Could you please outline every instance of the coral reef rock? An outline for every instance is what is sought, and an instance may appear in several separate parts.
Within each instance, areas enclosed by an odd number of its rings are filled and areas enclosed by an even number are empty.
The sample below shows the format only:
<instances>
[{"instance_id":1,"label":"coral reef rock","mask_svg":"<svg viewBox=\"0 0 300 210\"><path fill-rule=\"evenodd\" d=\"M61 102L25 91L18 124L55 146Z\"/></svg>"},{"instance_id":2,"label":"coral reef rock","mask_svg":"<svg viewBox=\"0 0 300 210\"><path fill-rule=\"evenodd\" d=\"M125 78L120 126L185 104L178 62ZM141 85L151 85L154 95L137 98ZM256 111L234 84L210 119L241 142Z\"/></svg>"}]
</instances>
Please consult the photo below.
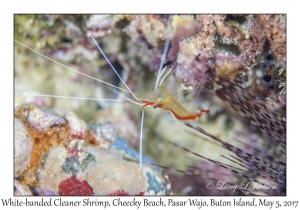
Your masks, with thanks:
<instances>
[{"instance_id":1,"label":"coral reef rock","mask_svg":"<svg viewBox=\"0 0 300 210\"><path fill-rule=\"evenodd\" d=\"M124 139L119 136L115 141L110 134L105 136L97 134L111 132L111 126L101 125L98 130L94 124L92 129L82 120L77 117L74 113L67 112L64 117L60 117L51 110L49 108L31 103L18 106L15 111L15 195L124 195L163 195L167 194L165 180L159 171L149 164L152 161L144 157L144 163L142 169L139 168L138 159L138 153L133 149L129 147ZM104 131L105 128L110 129L108 132ZM111 139L107 139L110 135Z\"/></svg>"}]
</instances>

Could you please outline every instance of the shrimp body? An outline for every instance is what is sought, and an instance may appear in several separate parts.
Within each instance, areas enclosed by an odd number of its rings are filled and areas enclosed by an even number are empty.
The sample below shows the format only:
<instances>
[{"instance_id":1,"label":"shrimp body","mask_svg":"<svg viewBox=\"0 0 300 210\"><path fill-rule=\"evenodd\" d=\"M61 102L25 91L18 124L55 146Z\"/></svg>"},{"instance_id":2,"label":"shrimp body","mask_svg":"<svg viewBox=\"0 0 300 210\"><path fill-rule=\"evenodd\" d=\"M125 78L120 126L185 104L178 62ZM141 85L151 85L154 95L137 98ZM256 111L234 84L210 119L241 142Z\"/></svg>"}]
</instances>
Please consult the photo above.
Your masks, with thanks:
<instances>
[{"instance_id":1,"label":"shrimp body","mask_svg":"<svg viewBox=\"0 0 300 210\"><path fill-rule=\"evenodd\" d=\"M184 108L176 99L176 97L171 94L170 94L165 85L166 84L160 84L162 85L158 86L162 96L157 99L153 101L148 101L142 100L144 103L143 107L148 106L152 106L155 108L161 108L170 111L173 115L175 117L179 120L194 120L201 116L202 116L203 113L209 113L209 110L200 110L200 112L191 113Z\"/></svg>"}]
</instances>

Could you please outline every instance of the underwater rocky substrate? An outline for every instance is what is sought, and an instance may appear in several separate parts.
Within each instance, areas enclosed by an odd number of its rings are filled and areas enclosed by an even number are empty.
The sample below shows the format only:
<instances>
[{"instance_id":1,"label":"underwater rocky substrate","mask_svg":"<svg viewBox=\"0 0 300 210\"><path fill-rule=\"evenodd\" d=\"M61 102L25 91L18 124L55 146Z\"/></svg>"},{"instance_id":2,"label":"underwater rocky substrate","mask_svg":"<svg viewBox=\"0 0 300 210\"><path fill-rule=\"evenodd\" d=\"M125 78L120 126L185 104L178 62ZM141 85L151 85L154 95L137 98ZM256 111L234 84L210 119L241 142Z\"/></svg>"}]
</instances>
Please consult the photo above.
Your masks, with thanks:
<instances>
[{"instance_id":1,"label":"underwater rocky substrate","mask_svg":"<svg viewBox=\"0 0 300 210\"><path fill-rule=\"evenodd\" d=\"M115 130L109 125L95 124L91 127L73 113L69 112L62 117L59 116L50 109L44 106L31 103L20 105L15 111L15 149L14 153L15 169L14 175L15 179L15 195L130 195L166 195L168 184L160 171L149 164L151 160L145 157L142 169L139 168L138 157L138 153L127 144L126 140L121 137L114 138Z\"/></svg>"}]
</instances>

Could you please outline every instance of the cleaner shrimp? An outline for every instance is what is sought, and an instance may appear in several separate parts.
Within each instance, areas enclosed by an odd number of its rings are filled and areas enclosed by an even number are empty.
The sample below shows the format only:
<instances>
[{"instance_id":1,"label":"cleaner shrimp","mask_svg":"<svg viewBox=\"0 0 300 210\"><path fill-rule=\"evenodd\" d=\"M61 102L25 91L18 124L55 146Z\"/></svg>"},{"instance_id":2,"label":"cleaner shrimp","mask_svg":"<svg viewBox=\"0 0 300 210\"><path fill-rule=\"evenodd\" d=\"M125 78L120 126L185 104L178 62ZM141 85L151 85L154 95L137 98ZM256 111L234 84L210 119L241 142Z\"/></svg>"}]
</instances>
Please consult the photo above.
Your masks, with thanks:
<instances>
[{"instance_id":1,"label":"cleaner shrimp","mask_svg":"<svg viewBox=\"0 0 300 210\"><path fill-rule=\"evenodd\" d=\"M173 67L169 69L166 66L163 70L159 69L159 74L157 77L157 82L155 88L155 90L157 86L161 94L159 98L155 97L154 101L144 100L139 99L131 90L126 84L116 70L104 53L93 36L91 38L107 62L116 75L124 85L128 91L135 99L135 101L127 97L124 100L112 99L83 98L63 96L48 95L38 94L24 94L24 96L38 96L43 97L66 98L83 99L90 100L118 101L128 101L135 104L142 105L142 112L140 132L139 160L140 169L142 166L142 150L143 132L144 112L144 108L151 105L154 109L159 108L167 110L176 118L179 120L194 120L202 116L203 113L209 113L209 110L205 109L201 109L199 112L191 113L184 108L177 100L175 96L170 93L167 89L166 84L167 79L173 71ZM75 70L56 61L32 49L19 41L15 40L15 42L32 51L55 63L84 76L88 77L97 81L118 89L122 91L127 91L116 86L106 82L102 80L97 79L88 75ZM167 49L168 40L166 43L165 49ZM160 63L164 62L163 57ZM166 54L166 50L164 53ZM165 57L165 55L162 56Z\"/></svg>"},{"instance_id":2,"label":"cleaner shrimp","mask_svg":"<svg viewBox=\"0 0 300 210\"><path fill-rule=\"evenodd\" d=\"M86 89L85 93L88 96L84 96L84 94L78 95L75 91L75 87L78 89L76 90L81 89L76 87L81 82L86 83L82 85L84 85L90 81L91 81L89 77L89 80L84 80L82 76L81 78L75 75L79 73L73 74L72 71L66 69L62 70L58 70L58 63L57 66L52 68L54 68L54 72L58 72L61 76L59 76L54 80L56 80L54 88L50 92L46 89L50 86L54 84L48 84L50 83L46 78L52 77L56 77L56 73L51 75L50 70L46 72L39 71L38 73L34 73L40 75L46 79L45 82L40 82L41 88L39 88L39 92L44 94L45 93L48 95L64 96L82 98L93 98L93 94L92 96L90 89L92 89L91 85L86 85L90 87ZM61 100L54 100L53 97L49 97L49 99L45 99L50 101L50 103L54 104L59 107L65 107L65 109L73 109L75 106L76 113L79 113L80 116L84 116L84 120L88 118L86 116L92 115L89 111L87 115L86 113L88 112L84 109L80 109L77 107L91 107L88 109L92 110L96 110L97 104L97 103L91 101L87 102L83 100L72 100L72 103L66 103ZM74 90L72 90L68 94L68 89L66 88L61 89L63 90L59 90L60 93L56 92L57 90L61 88L58 86L64 86L62 85L67 83L67 82L62 80L65 74L66 75L71 75L72 80L79 81L78 84L72 82L70 85L69 81L67 85L67 86L72 85L74 88ZM170 104L176 100L174 97L168 97L172 95L168 93L167 92L164 88L164 96L162 93L162 98L164 98L170 100L170 102L163 103L166 105ZM159 75L161 76L157 78L159 78L164 79L161 82L160 89L162 89L162 87L166 85L166 78L163 78L164 75ZM63 50L60 50L55 52L54 57L59 58L60 54L64 54ZM101 74L103 71L105 72L104 74L112 75L111 70L112 69L106 70L101 70ZM153 99L157 105L157 107L161 108L157 97L153 97ZM189 114L188 112L180 107L182 113L188 116ZM95 53L98 53L93 50L90 54L91 57L96 57ZM36 61L41 62L43 62L39 60L44 59L46 59L39 55ZM81 71L81 69L79 68L86 69L88 68L84 65L83 67L75 68L79 71ZM29 78L28 75L22 77L23 81L27 80ZM146 105L146 106L150 106L149 101L145 101L142 103ZM193 117L194 119L197 113L189 113L193 115L192 119ZM31 72L26 72L26 74L34 74L33 71ZM19 76L16 80L16 84L18 84L19 80ZM19 87L21 87L22 86L17 86L16 91L19 91ZM173 114L180 113L175 110ZM63 45L68 45L69 43L67 42ZM179 108L179 103L175 108ZM154 84L151 85L153 85L151 89L154 89ZM73 51L72 53L79 57L79 55L76 55ZM71 64L71 67L74 67L74 64ZM65 54L68 54L68 51L66 51ZM155 107L154 104L150 105ZM194 109L195 108L190 108L190 110ZM99 63L101 62L97 61L95 62ZM50 63L46 65L52 65ZM169 108L167 107L163 107L167 109ZM29 88L23 88L26 89L31 89ZM137 97L135 100L138 101ZM61 72L65 72L66 73L61 73ZM169 72L170 75L172 73L170 72ZM16 45L20 45L18 44L16 43ZM94 47L95 49L95 45L94 43ZM29 63L29 67L30 69L30 65ZM92 74L93 76L93 72L92 70ZM168 73L168 71L164 72ZM25 72L23 72L24 76ZM73 106L73 108L71 107L69 106ZM49 71L50 75L48 73ZM31 46L33 45L28 45ZM88 52L83 52L86 53ZM68 55L71 56L73 55ZM61 85L56 85L59 84ZM178 116L180 119L179 115Z\"/></svg>"}]
</instances>

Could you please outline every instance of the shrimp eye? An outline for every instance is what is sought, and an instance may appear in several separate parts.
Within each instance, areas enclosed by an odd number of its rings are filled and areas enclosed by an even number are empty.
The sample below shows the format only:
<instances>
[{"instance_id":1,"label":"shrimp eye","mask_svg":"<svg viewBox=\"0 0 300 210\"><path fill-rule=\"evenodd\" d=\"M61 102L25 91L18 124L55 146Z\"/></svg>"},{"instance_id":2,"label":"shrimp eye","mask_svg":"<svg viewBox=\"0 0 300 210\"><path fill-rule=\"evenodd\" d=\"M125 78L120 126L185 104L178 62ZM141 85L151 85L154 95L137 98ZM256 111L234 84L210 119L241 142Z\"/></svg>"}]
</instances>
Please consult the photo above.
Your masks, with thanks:
<instances>
[{"instance_id":1,"label":"shrimp eye","mask_svg":"<svg viewBox=\"0 0 300 210\"><path fill-rule=\"evenodd\" d=\"M158 107L155 105L153 105L153 108L156 109Z\"/></svg>"}]
</instances>

